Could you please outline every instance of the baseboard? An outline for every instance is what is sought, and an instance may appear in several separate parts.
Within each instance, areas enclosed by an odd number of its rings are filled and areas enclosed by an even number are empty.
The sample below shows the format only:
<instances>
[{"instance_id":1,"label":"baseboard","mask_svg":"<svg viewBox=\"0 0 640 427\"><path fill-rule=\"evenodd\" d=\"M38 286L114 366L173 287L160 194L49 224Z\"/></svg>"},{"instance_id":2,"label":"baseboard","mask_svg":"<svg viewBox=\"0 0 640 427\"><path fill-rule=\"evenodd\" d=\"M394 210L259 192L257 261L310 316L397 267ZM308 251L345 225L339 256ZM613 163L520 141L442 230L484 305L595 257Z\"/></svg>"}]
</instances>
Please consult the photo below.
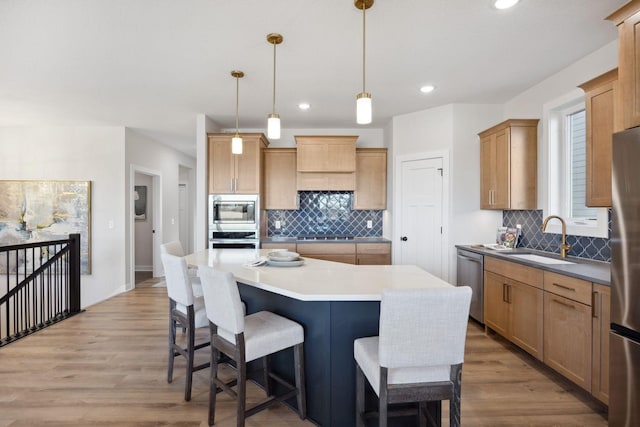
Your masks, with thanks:
<instances>
[{"instance_id":1,"label":"baseboard","mask_svg":"<svg viewBox=\"0 0 640 427\"><path fill-rule=\"evenodd\" d=\"M138 272L152 272L153 270L153 266L149 265L136 265L135 267L135 271Z\"/></svg>"}]
</instances>

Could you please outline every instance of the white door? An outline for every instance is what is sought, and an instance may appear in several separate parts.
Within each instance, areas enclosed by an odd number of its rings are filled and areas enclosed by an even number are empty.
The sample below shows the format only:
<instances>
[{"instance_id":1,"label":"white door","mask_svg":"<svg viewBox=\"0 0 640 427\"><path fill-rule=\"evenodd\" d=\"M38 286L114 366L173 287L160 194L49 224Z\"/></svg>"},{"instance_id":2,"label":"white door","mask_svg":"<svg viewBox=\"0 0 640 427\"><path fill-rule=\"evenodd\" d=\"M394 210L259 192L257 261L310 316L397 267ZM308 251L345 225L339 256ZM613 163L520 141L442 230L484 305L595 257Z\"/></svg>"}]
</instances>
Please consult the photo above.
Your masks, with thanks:
<instances>
[{"instance_id":1,"label":"white door","mask_svg":"<svg viewBox=\"0 0 640 427\"><path fill-rule=\"evenodd\" d=\"M398 264L412 264L420 267L438 277L444 278L443 259L446 255L443 250L443 175L443 158L434 158L402 161L401 166L400 224L399 231L400 259Z\"/></svg>"}]
</instances>

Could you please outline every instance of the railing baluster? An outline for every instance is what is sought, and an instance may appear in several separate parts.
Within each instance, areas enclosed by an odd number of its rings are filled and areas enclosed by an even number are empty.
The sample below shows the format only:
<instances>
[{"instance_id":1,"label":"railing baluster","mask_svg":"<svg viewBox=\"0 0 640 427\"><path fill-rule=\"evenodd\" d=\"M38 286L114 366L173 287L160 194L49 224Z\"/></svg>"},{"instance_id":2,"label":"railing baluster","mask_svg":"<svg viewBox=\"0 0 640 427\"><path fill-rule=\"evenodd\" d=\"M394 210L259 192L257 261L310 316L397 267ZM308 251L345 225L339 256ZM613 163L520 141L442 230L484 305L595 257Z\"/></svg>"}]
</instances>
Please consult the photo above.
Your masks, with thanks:
<instances>
[{"instance_id":1,"label":"railing baluster","mask_svg":"<svg viewBox=\"0 0 640 427\"><path fill-rule=\"evenodd\" d=\"M4 290L0 284L0 347L65 318L80 312L80 236L74 233L66 240L22 244L18 245L0 246L0 266L4 260L4 271L0 273L5 275Z\"/></svg>"}]
</instances>

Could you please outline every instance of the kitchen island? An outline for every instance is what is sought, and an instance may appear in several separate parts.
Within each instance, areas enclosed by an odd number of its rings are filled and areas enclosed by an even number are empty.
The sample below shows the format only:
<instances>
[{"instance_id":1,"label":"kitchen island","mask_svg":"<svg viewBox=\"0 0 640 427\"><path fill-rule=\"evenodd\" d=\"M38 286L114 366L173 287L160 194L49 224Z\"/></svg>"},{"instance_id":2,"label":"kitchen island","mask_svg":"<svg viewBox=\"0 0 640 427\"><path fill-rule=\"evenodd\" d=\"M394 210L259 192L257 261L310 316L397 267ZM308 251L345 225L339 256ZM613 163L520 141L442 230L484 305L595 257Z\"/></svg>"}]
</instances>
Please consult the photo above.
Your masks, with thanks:
<instances>
[{"instance_id":1,"label":"kitchen island","mask_svg":"<svg viewBox=\"0 0 640 427\"><path fill-rule=\"evenodd\" d=\"M247 305L247 313L268 310L296 321L305 328L305 353L308 417L317 424L323 426L350 426L355 424L355 362L353 358L353 339L378 334L380 299L383 288L406 289L448 287L450 284L415 266L399 265L371 266L345 264L308 258L301 267L278 267L272 266L246 267L245 263L267 254L271 250L209 249L186 256L189 265L206 266L233 273L238 282L241 296ZM272 362L276 371L288 380L293 380L293 365L291 352L273 355ZM294 400L288 403L295 406Z\"/></svg>"}]
</instances>

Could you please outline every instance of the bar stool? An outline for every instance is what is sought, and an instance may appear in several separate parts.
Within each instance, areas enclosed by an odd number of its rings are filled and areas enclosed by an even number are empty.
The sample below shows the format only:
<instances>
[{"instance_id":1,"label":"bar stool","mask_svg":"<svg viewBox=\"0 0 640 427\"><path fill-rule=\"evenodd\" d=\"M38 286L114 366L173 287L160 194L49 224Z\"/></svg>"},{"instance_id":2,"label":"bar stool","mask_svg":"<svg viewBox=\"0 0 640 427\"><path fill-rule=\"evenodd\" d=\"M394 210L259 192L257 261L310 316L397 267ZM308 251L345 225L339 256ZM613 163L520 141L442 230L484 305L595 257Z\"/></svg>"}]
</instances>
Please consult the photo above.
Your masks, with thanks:
<instances>
[{"instance_id":1,"label":"bar stool","mask_svg":"<svg viewBox=\"0 0 640 427\"><path fill-rule=\"evenodd\" d=\"M176 240L169 242L160 245L161 254L165 253L176 256L183 257L185 256L184 250L182 246L181 242ZM191 280L194 285L200 287L200 280L197 276L197 267L188 267L188 273ZM196 294L198 294L197 290L195 288ZM199 295L203 295L200 291Z\"/></svg>"},{"instance_id":2,"label":"bar stool","mask_svg":"<svg viewBox=\"0 0 640 427\"><path fill-rule=\"evenodd\" d=\"M211 374L208 424L214 425L217 390L221 389L236 399L237 411L237 426L244 426L246 418L277 402L296 397L300 419L306 419L306 405L303 344L304 340L304 332L301 325L283 317L267 311L262 311L245 316L240 298L238 287L234 277L231 273L219 271L209 268L199 268L199 275L202 281L207 315L210 327L211 351ZM264 359L267 399L251 408L246 409L246 382L247 378L246 363L260 358ZM285 381L268 370L269 355L293 347L295 370L295 386ZM218 361L220 351L236 362L236 379L225 384L218 376ZM269 380L275 380L284 385L288 391L278 396L273 395ZM237 384L237 392L231 388Z\"/></svg>"},{"instance_id":3,"label":"bar stool","mask_svg":"<svg viewBox=\"0 0 640 427\"><path fill-rule=\"evenodd\" d=\"M195 344L195 329L206 327L208 323L203 296L194 295L194 289L188 276L186 262L184 258L163 253L161 256L165 272L165 277L170 304L169 311L169 353L167 382L171 383L173 378L174 358L180 355L186 358L186 378L184 399L188 402L191 398L192 378L193 372L210 367L209 362L194 366L194 356L196 350L209 346L209 342ZM187 332L187 347L183 348L176 343L176 327L177 323Z\"/></svg>"},{"instance_id":4,"label":"bar stool","mask_svg":"<svg viewBox=\"0 0 640 427\"><path fill-rule=\"evenodd\" d=\"M441 426L441 400L450 400L450 427L460 426L460 403L461 377L471 292L469 287L410 290L383 290L381 304L379 337L362 338L354 340L354 357L356 361L356 426L361 427L365 426L365 417L372 414L365 413L365 377L379 398L379 426L386 427L389 413L387 405L398 403L418 403L418 419L425 414L429 425ZM401 415L407 415L405 410Z\"/></svg>"}]
</instances>

